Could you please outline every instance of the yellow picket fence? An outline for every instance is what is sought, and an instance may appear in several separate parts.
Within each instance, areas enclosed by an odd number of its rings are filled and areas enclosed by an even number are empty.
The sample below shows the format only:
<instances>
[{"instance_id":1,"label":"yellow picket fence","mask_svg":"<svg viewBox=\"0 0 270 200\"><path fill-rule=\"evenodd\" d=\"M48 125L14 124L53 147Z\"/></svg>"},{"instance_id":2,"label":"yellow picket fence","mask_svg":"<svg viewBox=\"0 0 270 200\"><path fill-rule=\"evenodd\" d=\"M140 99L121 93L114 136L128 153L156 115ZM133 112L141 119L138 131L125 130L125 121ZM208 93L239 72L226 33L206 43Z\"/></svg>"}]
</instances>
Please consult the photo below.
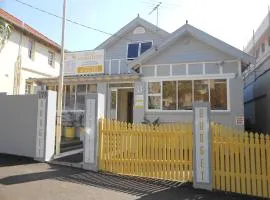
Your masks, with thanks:
<instances>
[{"instance_id":1,"label":"yellow picket fence","mask_svg":"<svg viewBox=\"0 0 270 200\"><path fill-rule=\"evenodd\" d=\"M193 147L192 124L182 123L161 124L157 126L141 124L132 124L106 119L101 119L99 125L100 153L99 166L100 170L121 174L177 181L192 181L193 177ZM250 195L264 197L270 197L270 140L269 135L257 134L242 132L220 125L212 124L211 128L212 136L212 165L213 189Z\"/></svg>"},{"instance_id":2,"label":"yellow picket fence","mask_svg":"<svg viewBox=\"0 0 270 200\"><path fill-rule=\"evenodd\" d=\"M192 181L192 128L191 124L165 124L157 126L141 124L133 124L105 119L100 121L100 153L99 166L100 170L121 174L169 180L184 181Z\"/></svg>"},{"instance_id":3,"label":"yellow picket fence","mask_svg":"<svg viewBox=\"0 0 270 200\"><path fill-rule=\"evenodd\" d=\"M265 197L270 197L270 144L269 135L265 135L256 133L244 133L219 125L212 125L213 145L212 153L213 177L213 188L219 190L234 192L256 196Z\"/></svg>"}]
</instances>

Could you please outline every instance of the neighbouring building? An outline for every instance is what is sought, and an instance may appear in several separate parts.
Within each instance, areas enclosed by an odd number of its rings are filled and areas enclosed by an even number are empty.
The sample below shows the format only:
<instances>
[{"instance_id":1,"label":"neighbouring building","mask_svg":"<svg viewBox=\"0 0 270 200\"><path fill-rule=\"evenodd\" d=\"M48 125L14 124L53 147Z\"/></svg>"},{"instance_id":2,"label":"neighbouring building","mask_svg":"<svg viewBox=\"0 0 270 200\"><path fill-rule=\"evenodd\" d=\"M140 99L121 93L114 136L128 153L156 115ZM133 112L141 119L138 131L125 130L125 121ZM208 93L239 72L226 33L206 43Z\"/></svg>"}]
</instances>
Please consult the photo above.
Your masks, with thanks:
<instances>
[{"instance_id":1,"label":"neighbouring building","mask_svg":"<svg viewBox=\"0 0 270 200\"><path fill-rule=\"evenodd\" d=\"M103 93L106 99L105 108L107 117L123 121L140 123L146 119L153 121L158 118L162 122L192 122L192 101L209 101L211 105L211 116L213 121L242 129L244 128L243 118L244 114L242 70L255 61L252 57L241 51L188 24L184 25L171 34L143 19L138 16L112 36L101 44L93 51L96 55L104 53L104 65L93 68L77 68L75 72L67 71L64 80L64 97L63 101L64 111L84 112L84 97L89 92L96 92ZM35 84L45 84L50 89L56 89L57 78L37 78L27 80ZM77 52L80 57L86 52ZM73 65L71 60L68 66Z\"/></svg>"},{"instance_id":2,"label":"neighbouring building","mask_svg":"<svg viewBox=\"0 0 270 200\"><path fill-rule=\"evenodd\" d=\"M30 85L27 81L27 79L32 78L46 78L58 76L59 72L60 50L60 46L39 32L23 22L2 9L0 9L0 18L11 26L11 35L5 43L3 47L0 51L0 91L9 94L22 94L29 93L31 89Z\"/></svg>"},{"instance_id":3,"label":"neighbouring building","mask_svg":"<svg viewBox=\"0 0 270 200\"><path fill-rule=\"evenodd\" d=\"M256 64L251 66L245 70L244 75L244 90L245 116L247 124L247 129L260 132L266 133L270 133L270 68L270 14L268 11L268 14L264 19L259 27L255 32L253 36L248 43L244 51L256 57Z\"/></svg>"}]
</instances>

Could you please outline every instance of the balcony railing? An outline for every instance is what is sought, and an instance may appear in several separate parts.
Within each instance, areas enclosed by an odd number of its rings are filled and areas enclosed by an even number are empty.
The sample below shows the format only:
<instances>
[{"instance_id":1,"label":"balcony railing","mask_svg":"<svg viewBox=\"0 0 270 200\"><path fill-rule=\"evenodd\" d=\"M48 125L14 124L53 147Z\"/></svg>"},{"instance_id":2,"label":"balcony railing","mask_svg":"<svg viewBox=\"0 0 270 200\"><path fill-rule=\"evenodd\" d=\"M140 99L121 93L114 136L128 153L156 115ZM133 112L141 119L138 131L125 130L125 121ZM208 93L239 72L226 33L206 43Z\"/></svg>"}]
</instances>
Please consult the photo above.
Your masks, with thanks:
<instances>
[{"instance_id":1,"label":"balcony railing","mask_svg":"<svg viewBox=\"0 0 270 200\"><path fill-rule=\"evenodd\" d=\"M132 69L128 66L128 61L125 59L105 59L105 74L123 74L132 73Z\"/></svg>"}]
</instances>

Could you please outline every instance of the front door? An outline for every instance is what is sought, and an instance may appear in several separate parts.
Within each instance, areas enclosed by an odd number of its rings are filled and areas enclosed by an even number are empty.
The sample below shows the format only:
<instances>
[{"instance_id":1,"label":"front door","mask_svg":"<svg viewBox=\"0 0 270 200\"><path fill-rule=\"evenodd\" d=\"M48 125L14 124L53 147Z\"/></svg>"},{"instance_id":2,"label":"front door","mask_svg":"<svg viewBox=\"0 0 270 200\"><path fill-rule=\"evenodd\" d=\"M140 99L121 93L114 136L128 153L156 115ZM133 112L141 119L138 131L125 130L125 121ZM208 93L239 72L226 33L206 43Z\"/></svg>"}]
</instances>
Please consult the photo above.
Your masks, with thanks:
<instances>
[{"instance_id":1,"label":"front door","mask_svg":"<svg viewBox=\"0 0 270 200\"><path fill-rule=\"evenodd\" d=\"M133 92L128 92L128 106L127 113L128 111L127 116L127 122L132 123L133 121L133 96L134 98Z\"/></svg>"}]
</instances>

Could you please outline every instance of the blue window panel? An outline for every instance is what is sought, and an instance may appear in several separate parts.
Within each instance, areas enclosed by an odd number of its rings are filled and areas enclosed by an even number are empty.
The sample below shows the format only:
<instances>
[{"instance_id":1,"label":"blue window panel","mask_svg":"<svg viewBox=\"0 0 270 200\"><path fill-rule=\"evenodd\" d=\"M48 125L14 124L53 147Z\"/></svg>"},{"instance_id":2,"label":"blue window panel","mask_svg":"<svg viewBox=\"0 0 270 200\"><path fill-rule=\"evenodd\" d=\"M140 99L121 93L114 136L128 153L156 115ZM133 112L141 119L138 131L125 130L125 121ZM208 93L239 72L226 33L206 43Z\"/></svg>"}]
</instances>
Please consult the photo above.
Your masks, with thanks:
<instances>
[{"instance_id":1,"label":"blue window panel","mask_svg":"<svg viewBox=\"0 0 270 200\"><path fill-rule=\"evenodd\" d=\"M132 59L131 60L137 57L138 57L139 43L134 43L136 44L128 44L128 56L127 54L128 59Z\"/></svg>"},{"instance_id":2,"label":"blue window panel","mask_svg":"<svg viewBox=\"0 0 270 200\"><path fill-rule=\"evenodd\" d=\"M141 53L140 51L141 55L143 53L152 47L152 42L144 42L146 43L141 43Z\"/></svg>"}]
</instances>

